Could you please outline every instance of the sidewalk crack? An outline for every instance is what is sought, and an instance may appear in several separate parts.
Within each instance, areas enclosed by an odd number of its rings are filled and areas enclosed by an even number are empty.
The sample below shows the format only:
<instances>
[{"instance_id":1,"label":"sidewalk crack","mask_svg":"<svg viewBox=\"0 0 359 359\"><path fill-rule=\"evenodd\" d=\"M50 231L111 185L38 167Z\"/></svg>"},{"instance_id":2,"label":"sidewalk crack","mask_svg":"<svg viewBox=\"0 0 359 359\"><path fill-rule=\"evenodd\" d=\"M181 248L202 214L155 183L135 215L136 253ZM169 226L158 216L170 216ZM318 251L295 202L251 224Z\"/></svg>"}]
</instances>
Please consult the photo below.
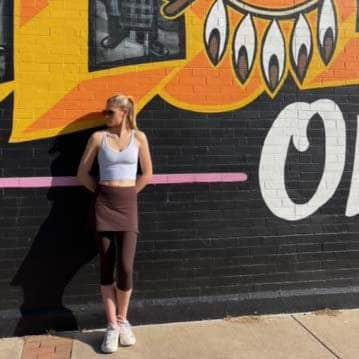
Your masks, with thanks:
<instances>
[{"instance_id":1,"label":"sidewalk crack","mask_svg":"<svg viewBox=\"0 0 359 359\"><path fill-rule=\"evenodd\" d=\"M327 345L313 332L308 328L297 318L293 315L289 315L300 325L313 337L323 346L330 352L336 357L334 358L343 359L342 357L341 357L337 354Z\"/></svg>"}]
</instances>

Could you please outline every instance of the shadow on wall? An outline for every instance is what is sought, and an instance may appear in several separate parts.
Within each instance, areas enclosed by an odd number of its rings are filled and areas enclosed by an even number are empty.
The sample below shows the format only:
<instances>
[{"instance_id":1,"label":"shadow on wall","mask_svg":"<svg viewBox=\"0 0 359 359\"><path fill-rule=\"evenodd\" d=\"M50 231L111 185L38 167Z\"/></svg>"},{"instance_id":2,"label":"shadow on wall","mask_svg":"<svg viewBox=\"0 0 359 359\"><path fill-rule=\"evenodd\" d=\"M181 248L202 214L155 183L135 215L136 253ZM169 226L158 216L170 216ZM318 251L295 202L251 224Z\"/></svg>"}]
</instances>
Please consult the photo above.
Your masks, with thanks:
<instances>
[{"instance_id":1,"label":"shadow on wall","mask_svg":"<svg viewBox=\"0 0 359 359\"><path fill-rule=\"evenodd\" d=\"M79 330L76 319L72 312L62 304L62 299L65 288L76 274L80 268L90 261L97 255L97 251L94 233L93 209L94 195L83 186L70 186L68 187L50 187L47 193L47 198L52 206L49 215L40 227L24 260L10 284L14 286L21 286L23 290L23 303L20 308L22 316L15 329L13 335L18 336L43 333L49 330ZM70 175L75 176L80 159L89 137L96 129L92 129L71 134L59 135L48 152L48 156L56 156L51 165L51 176L57 176ZM90 174L98 172L98 165L96 159ZM37 205L35 197L33 205Z\"/></svg>"}]
</instances>

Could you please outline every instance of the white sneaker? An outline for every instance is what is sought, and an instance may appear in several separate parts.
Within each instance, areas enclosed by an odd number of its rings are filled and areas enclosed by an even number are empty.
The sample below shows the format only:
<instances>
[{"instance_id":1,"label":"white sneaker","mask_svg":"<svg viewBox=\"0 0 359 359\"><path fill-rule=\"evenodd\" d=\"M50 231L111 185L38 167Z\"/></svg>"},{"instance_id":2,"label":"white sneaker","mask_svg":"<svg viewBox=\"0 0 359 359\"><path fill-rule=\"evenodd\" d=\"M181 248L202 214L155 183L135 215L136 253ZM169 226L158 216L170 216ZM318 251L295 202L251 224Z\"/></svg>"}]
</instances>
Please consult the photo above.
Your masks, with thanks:
<instances>
[{"instance_id":1,"label":"white sneaker","mask_svg":"<svg viewBox=\"0 0 359 359\"><path fill-rule=\"evenodd\" d=\"M136 339L131 327L131 325L128 320L123 321L119 320L121 321L118 321L119 329L120 341L121 345L128 346L133 345L136 343Z\"/></svg>"},{"instance_id":2,"label":"white sneaker","mask_svg":"<svg viewBox=\"0 0 359 359\"><path fill-rule=\"evenodd\" d=\"M119 328L117 327L113 327L112 325L108 325L106 329L106 330L103 341L101 345L101 350L105 353L112 353L117 351L118 347L119 332Z\"/></svg>"}]
</instances>

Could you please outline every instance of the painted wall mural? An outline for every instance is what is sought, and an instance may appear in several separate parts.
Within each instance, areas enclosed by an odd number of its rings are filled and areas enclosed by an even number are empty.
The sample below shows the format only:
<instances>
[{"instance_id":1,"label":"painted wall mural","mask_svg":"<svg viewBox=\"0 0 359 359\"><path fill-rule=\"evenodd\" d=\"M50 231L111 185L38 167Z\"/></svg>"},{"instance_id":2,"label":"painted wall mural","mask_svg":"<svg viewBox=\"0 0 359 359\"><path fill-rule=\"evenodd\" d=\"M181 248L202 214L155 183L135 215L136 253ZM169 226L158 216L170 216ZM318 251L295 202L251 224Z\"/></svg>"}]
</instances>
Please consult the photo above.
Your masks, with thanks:
<instances>
[{"instance_id":1,"label":"painted wall mural","mask_svg":"<svg viewBox=\"0 0 359 359\"><path fill-rule=\"evenodd\" d=\"M117 92L129 93L136 99L139 127L149 135L154 163L153 181L140 197L142 238L139 242L137 299L158 298L158 316L168 307L168 318L198 315L198 319L232 308L234 312L290 308L309 309L324 303L354 303L359 292L358 210L359 196L359 145L358 126L359 104L359 0L271 0L229 0L35 0L0 0L0 200L1 256L0 310L21 309L22 321L15 319L16 333L58 325L57 321L27 319L28 313L40 313L43 308L54 308L68 316L61 329L74 329L78 318L89 314L80 310L83 304L96 302L94 290L97 283L96 250L85 227L91 198L86 188L79 188L74 175L89 134L105 125L101 112L107 98ZM197 312L190 311L189 301L166 302L167 298L192 297ZM142 302L136 309L139 318L154 311L144 310ZM0 334L10 331L7 321L0 322ZM100 317L90 313L84 325ZM49 288L49 296L43 296L43 287Z\"/></svg>"},{"instance_id":2,"label":"painted wall mural","mask_svg":"<svg viewBox=\"0 0 359 359\"><path fill-rule=\"evenodd\" d=\"M66 22L62 20L64 8L57 2L40 1L28 8L25 1L15 2L15 41L19 49L14 65L15 79L0 86L0 96L4 98L14 90L13 121L10 143L26 141L55 136L60 132L71 132L98 125L103 121L100 114L105 99L118 90L132 94L136 99L139 112L153 96L158 95L178 108L206 113L244 108L264 93L274 99L286 79L291 76L300 90L306 90L357 84L359 80L358 66L357 2L352 0L341 1L327 0L294 1L276 0L268 7L265 1L216 0L210 3L204 0L143 1L95 0L74 2L63 1L66 9L72 7ZM287 104L274 123L264 143L259 169L260 189L267 205L275 215L290 220L302 218L309 215L331 197L340 178L345 158L345 146L338 151L335 141L345 143L345 127L340 108L327 98L311 104L302 102ZM321 183L311 201L301 206L294 204L285 193L283 171L288 143L292 139L299 151L305 151L309 146L304 131L314 113L319 113L326 127L326 165ZM10 19L12 12L11 2L3 0L1 6L3 32L0 50L3 80L11 76L10 59L11 40ZM354 206L358 196L352 185L346 214L351 216L358 213ZM281 184L274 197L263 182ZM246 174L240 174L235 178L245 180ZM273 164L277 159L278 168L274 169Z\"/></svg>"},{"instance_id":3,"label":"painted wall mural","mask_svg":"<svg viewBox=\"0 0 359 359\"><path fill-rule=\"evenodd\" d=\"M358 71L356 60L358 50L357 19L357 4L355 0L337 1L330 0L316 1L272 1L270 10L261 0L249 2L222 0L210 2L204 0L188 1L143 1L136 7L125 1L114 2L115 7L111 8L111 1L90 1L80 0L75 3L64 1L66 9L72 8L66 21L62 20L64 8L57 2L38 1L30 11L25 1L18 1L15 10L16 43L19 50L15 63L15 79L0 89L1 99L16 90L16 100L13 111L14 121L10 142L17 142L57 135L64 127L69 132L98 125L102 121L99 110L108 96L119 89L134 95L140 110L157 94L178 108L201 112L219 112L242 108L264 93L274 98L288 76L292 76L299 89L304 90L358 83ZM129 32L119 31L117 35L110 33L121 26ZM150 23L137 18L136 11ZM147 27L157 31L143 31ZM127 21L121 25L121 16ZM120 37L112 40L111 35ZM147 39L149 33L155 35Z\"/></svg>"}]
</instances>

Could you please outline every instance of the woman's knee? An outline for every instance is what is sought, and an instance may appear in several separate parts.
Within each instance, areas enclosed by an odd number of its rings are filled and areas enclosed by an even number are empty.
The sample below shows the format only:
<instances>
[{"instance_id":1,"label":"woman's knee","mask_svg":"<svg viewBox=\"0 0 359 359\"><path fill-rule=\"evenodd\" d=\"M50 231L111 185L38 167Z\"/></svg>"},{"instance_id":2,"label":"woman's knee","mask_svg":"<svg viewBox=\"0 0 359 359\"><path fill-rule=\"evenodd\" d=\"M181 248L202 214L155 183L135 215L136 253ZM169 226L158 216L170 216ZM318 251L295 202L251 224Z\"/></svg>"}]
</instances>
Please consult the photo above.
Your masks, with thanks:
<instances>
[{"instance_id":1,"label":"woman's knee","mask_svg":"<svg viewBox=\"0 0 359 359\"><path fill-rule=\"evenodd\" d=\"M133 277L132 275L128 276L128 275L123 274L116 277L116 285L118 289L125 291L129 290L133 288Z\"/></svg>"},{"instance_id":2,"label":"woman's knee","mask_svg":"<svg viewBox=\"0 0 359 359\"><path fill-rule=\"evenodd\" d=\"M115 279L114 276L115 266L115 262L109 261L101 261L100 266L100 284L104 285L108 285L113 283Z\"/></svg>"},{"instance_id":3,"label":"woman's knee","mask_svg":"<svg viewBox=\"0 0 359 359\"><path fill-rule=\"evenodd\" d=\"M133 271L134 261L136 246L137 233L133 231L118 232L119 240L119 246L117 270L117 274L116 283L118 288L122 290L130 290L133 286Z\"/></svg>"},{"instance_id":4,"label":"woman's knee","mask_svg":"<svg viewBox=\"0 0 359 359\"><path fill-rule=\"evenodd\" d=\"M128 290L132 288L133 286L133 270L132 266L128 265L129 266L119 266L118 268L116 282L118 288L122 290Z\"/></svg>"},{"instance_id":5,"label":"woman's knee","mask_svg":"<svg viewBox=\"0 0 359 359\"><path fill-rule=\"evenodd\" d=\"M116 256L115 248L114 243L111 239L110 233L106 232L100 232L97 234L98 246L99 244L100 264L100 285L108 285L113 284L114 280L114 275Z\"/></svg>"}]
</instances>

